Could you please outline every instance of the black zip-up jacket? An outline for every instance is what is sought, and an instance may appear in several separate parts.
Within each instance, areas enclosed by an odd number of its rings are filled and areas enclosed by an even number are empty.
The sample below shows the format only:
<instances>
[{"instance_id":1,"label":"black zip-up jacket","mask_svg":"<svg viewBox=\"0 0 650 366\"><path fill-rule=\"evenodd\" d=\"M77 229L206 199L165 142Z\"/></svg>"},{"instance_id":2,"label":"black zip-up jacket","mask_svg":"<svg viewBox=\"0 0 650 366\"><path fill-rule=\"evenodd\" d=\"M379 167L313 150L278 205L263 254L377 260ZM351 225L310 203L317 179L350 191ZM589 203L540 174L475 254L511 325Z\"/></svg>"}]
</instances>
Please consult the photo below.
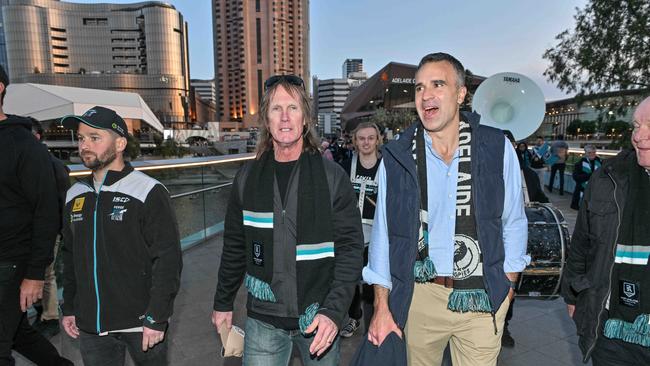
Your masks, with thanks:
<instances>
[{"instance_id":1,"label":"black zip-up jacket","mask_svg":"<svg viewBox=\"0 0 650 366\"><path fill-rule=\"evenodd\" d=\"M19 116L7 115L7 119L0 121L0 180L0 263L20 263L26 265L25 279L43 280L45 269L53 260L53 248L60 224L60 212L57 200L57 187L49 154L45 146L38 142L31 132L31 120Z\"/></svg>"},{"instance_id":2,"label":"black zip-up jacket","mask_svg":"<svg viewBox=\"0 0 650 366\"><path fill-rule=\"evenodd\" d=\"M105 332L145 326L157 330L164 330L173 311L173 302L179 288L182 262L179 233L175 216L167 190L161 183L143 173L136 171L127 163L122 171L108 171L98 194L95 190L92 175L72 185L66 196L63 255L64 261L64 315L75 315L76 325L85 332L100 334Z\"/></svg>"},{"instance_id":3,"label":"black zip-up jacket","mask_svg":"<svg viewBox=\"0 0 650 366\"><path fill-rule=\"evenodd\" d=\"M618 229L625 205L628 186L628 178L625 167L635 155L634 149L619 153L616 157L604 161L602 167L593 174L585 191L584 200L581 206L572 238L566 266L563 275L561 293L566 303L575 305L574 319L579 337L579 344L586 363L592 353L598 337L602 337L602 325L606 315L605 305L612 285L611 279L614 262Z\"/></svg>"},{"instance_id":4,"label":"black zip-up jacket","mask_svg":"<svg viewBox=\"0 0 650 366\"><path fill-rule=\"evenodd\" d=\"M320 273L330 279L330 286L318 312L330 318L340 330L352 300L356 285L360 282L363 259L363 237L359 212L356 197L348 176L338 164L323 158L323 162L330 192L332 213L332 227L335 251L335 263L333 271ZM274 270L271 287L278 301L274 302L261 301L249 295L247 305L249 311L266 317L295 319L299 317L295 256L297 221L299 165L292 172L286 194L286 204L283 205L277 182L274 189L274 218L284 218L273 222L274 250L273 254ZM246 269L246 257L242 211L243 207L243 194L246 180L251 170L252 162L248 162L240 169L235 178L229 200L224 225L224 245L218 277L213 309L220 312L232 311L235 297L244 277Z\"/></svg>"}]
</instances>

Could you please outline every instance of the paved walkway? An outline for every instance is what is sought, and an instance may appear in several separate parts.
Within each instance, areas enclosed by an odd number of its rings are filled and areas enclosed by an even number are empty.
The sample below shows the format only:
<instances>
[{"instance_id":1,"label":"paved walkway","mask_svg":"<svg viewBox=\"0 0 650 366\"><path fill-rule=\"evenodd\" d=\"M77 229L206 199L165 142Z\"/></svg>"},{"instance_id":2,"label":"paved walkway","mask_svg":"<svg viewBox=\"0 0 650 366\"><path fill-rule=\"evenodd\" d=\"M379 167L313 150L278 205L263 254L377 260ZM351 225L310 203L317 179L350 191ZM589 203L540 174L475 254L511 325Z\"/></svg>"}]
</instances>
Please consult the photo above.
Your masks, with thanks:
<instances>
[{"instance_id":1,"label":"paved walkway","mask_svg":"<svg viewBox=\"0 0 650 366\"><path fill-rule=\"evenodd\" d=\"M169 337L171 341L170 354L171 365L241 365L241 359L222 359L219 354L220 340L210 321L210 317L222 242L222 236L218 236L205 243L188 250L184 254L184 266L180 291L175 304L175 311L170 327ZM499 358L499 365L509 366L520 365L533 366L540 365L582 365L573 323L567 316L565 305L561 299L549 300L528 299L522 298L515 302L514 315L509 328L516 342L515 348L504 348ZM72 359L76 365L82 365L77 343L61 333L51 340L65 357ZM572 231L576 213L569 208L570 195L561 196L553 194L550 197L554 205L564 213ZM342 365L347 365L363 336L359 333L351 338L342 340ZM234 323L243 326L245 319L245 290L243 286L237 297ZM301 363L296 355L290 365L297 366ZM31 364L23 359L18 359L17 365L26 365Z\"/></svg>"}]
</instances>

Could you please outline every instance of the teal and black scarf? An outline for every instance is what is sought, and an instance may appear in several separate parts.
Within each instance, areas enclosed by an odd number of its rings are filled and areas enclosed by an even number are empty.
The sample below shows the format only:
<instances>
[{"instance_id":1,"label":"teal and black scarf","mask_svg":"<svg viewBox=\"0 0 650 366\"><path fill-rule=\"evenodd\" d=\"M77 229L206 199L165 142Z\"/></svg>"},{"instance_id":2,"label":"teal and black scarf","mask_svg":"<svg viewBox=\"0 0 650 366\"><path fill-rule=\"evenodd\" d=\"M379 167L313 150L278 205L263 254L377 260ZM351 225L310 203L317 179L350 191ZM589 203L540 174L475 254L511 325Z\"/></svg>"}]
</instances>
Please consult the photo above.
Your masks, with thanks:
<instances>
[{"instance_id":1,"label":"teal and black scarf","mask_svg":"<svg viewBox=\"0 0 650 366\"><path fill-rule=\"evenodd\" d=\"M454 289L450 295L448 303L448 309L457 312L490 312L491 308L489 298L484 288L482 262L474 214L474 206L472 193L471 156L471 148L472 130L468 123L461 121L459 133L459 156L457 189L455 234L454 245ZM428 243L428 229L426 161L424 149L424 129L420 126L416 130L413 148L418 175L418 181L420 189L420 234L418 242L418 252L414 268L415 280L419 282L426 282L435 278L436 274L435 267L429 256Z\"/></svg>"},{"instance_id":2,"label":"teal and black scarf","mask_svg":"<svg viewBox=\"0 0 650 366\"><path fill-rule=\"evenodd\" d=\"M474 197L472 187L472 158L471 143L473 136L471 127L468 123L461 121L459 135L459 152L458 175L456 198L456 217L454 247L454 264L453 268L454 288L449 298L448 309L457 312L491 312L490 300L484 286L482 255L480 249L476 227Z\"/></svg>"},{"instance_id":3,"label":"teal and black scarf","mask_svg":"<svg viewBox=\"0 0 650 366\"><path fill-rule=\"evenodd\" d=\"M321 155L303 152L298 161L297 168L299 173L296 221L297 225L296 242L296 267L298 307L302 314L299 319L300 330L304 331L312 321L329 288L330 275L334 268L334 250L330 193ZM274 241L273 231L274 223L280 223L285 217L274 217L274 208L275 164L273 151L266 151L259 159L254 162L244 188L243 207L243 220L246 245L247 269L245 284L251 296L263 301L276 302L276 297L272 290ZM293 299L282 299L285 303Z\"/></svg>"},{"instance_id":4,"label":"teal and black scarf","mask_svg":"<svg viewBox=\"0 0 650 366\"><path fill-rule=\"evenodd\" d=\"M586 158L582 158L582 162L581 165L583 172L590 175L601 167L601 162L599 158L594 159L594 168L592 172L591 163L589 159L585 157ZM582 188L584 189L588 186L588 181L586 181L581 183Z\"/></svg>"},{"instance_id":5,"label":"teal and black scarf","mask_svg":"<svg viewBox=\"0 0 650 366\"><path fill-rule=\"evenodd\" d=\"M618 339L650 348L650 278L648 274L650 270L648 262L650 255L650 192L650 178L644 169L639 166L635 156L628 167L629 185L618 233L615 261L612 273L609 308L609 317L604 327L604 335L609 338Z\"/></svg>"}]
</instances>

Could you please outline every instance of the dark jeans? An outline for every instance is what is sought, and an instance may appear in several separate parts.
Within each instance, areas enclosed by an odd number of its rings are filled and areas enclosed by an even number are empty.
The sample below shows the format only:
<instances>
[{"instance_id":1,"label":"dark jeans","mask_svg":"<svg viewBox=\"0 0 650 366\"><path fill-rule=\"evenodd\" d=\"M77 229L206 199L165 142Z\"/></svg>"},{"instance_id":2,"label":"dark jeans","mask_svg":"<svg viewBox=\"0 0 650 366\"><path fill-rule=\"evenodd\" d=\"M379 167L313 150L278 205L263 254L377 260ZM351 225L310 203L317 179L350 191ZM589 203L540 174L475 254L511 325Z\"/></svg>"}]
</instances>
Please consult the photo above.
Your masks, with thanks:
<instances>
[{"instance_id":1,"label":"dark jeans","mask_svg":"<svg viewBox=\"0 0 650 366\"><path fill-rule=\"evenodd\" d=\"M55 347L44 337L30 326L26 314L20 309L20 286L22 282L24 273L24 265L11 263L0 263L0 366L14 365L15 361L11 355L12 349L19 353L37 365L44 366L73 365L70 361L61 357Z\"/></svg>"},{"instance_id":2,"label":"dark jeans","mask_svg":"<svg viewBox=\"0 0 650 366\"><path fill-rule=\"evenodd\" d=\"M552 192L556 173L559 171L559 181L560 179L559 186L559 190L560 194L563 194L564 190L564 174L566 166L566 164L564 163L556 163L551 166L550 178L548 186L548 190Z\"/></svg>"},{"instance_id":3,"label":"dark jeans","mask_svg":"<svg viewBox=\"0 0 650 366\"><path fill-rule=\"evenodd\" d=\"M288 365L291 357L294 344L298 349L304 366L336 366L340 364L340 338L336 337L334 342L326 352L319 357L312 356L309 352L309 348L314 338L313 336L306 337L301 334L299 330L285 330L276 328L271 325L249 317L246 321L243 365L248 366L281 366Z\"/></svg>"},{"instance_id":4,"label":"dark jeans","mask_svg":"<svg viewBox=\"0 0 650 366\"><path fill-rule=\"evenodd\" d=\"M79 342L81 355L85 366L117 366L124 365L125 361L125 353L127 349L136 366L154 366L167 365L167 355L168 343L167 339L145 352L142 351L142 332L118 333L111 333L104 336L100 336L95 334L80 332Z\"/></svg>"},{"instance_id":5,"label":"dark jeans","mask_svg":"<svg viewBox=\"0 0 650 366\"><path fill-rule=\"evenodd\" d=\"M592 355L592 362L593 366L619 366L642 365L650 365L650 349L642 346L604 337L601 333L598 339Z\"/></svg>"}]
</instances>

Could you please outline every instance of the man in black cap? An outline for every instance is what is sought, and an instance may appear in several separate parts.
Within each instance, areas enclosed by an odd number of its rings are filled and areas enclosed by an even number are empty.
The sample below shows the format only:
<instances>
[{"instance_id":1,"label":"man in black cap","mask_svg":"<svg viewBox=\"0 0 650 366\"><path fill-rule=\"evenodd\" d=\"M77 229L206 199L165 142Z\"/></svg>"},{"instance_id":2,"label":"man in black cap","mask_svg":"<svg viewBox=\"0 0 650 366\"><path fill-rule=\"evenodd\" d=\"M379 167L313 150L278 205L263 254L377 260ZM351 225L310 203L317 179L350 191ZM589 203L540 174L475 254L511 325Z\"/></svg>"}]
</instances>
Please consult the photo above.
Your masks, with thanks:
<instances>
[{"instance_id":1,"label":"man in black cap","mask_svg":"<svg viewBox=\"0 0 650 366\"><path fill-rule=\"evenodd\" d=\"M0 66L0 157L0 240L0 365L13 365L12 348L38 365L72 365L70 361L60 357L55 347L29 325L25 312L35 302L42 297L45 269L53 260L53 248L60 220L54 174L47 149L34 138L31 133L32 124L29 119L12 115L5 115L3 111L4 99L9 81L4 70Z\"/></svg>"},{"instance_id":2,"label":"man in black cap","mask_svg":"<svg viewBox=\"0 0 650 366\"><path fill-rule=\"evenodd\" d=\"M64 275L63 328L73 338L79 338L82 357L85 365L123 365L127 348L136 365L167 365L167 345L165 333L179 286L182 263L178 227L167 190L160 182L134 169L122 158L127 142L128 130L125 122L115 111L97 106L87 111L81 116L67 116L62 119L62 123L78 124L78 148L83 164L93 171L91 175L73 185L67 193L64 214L63 245Z\"/></svg>"}]
</instances>

